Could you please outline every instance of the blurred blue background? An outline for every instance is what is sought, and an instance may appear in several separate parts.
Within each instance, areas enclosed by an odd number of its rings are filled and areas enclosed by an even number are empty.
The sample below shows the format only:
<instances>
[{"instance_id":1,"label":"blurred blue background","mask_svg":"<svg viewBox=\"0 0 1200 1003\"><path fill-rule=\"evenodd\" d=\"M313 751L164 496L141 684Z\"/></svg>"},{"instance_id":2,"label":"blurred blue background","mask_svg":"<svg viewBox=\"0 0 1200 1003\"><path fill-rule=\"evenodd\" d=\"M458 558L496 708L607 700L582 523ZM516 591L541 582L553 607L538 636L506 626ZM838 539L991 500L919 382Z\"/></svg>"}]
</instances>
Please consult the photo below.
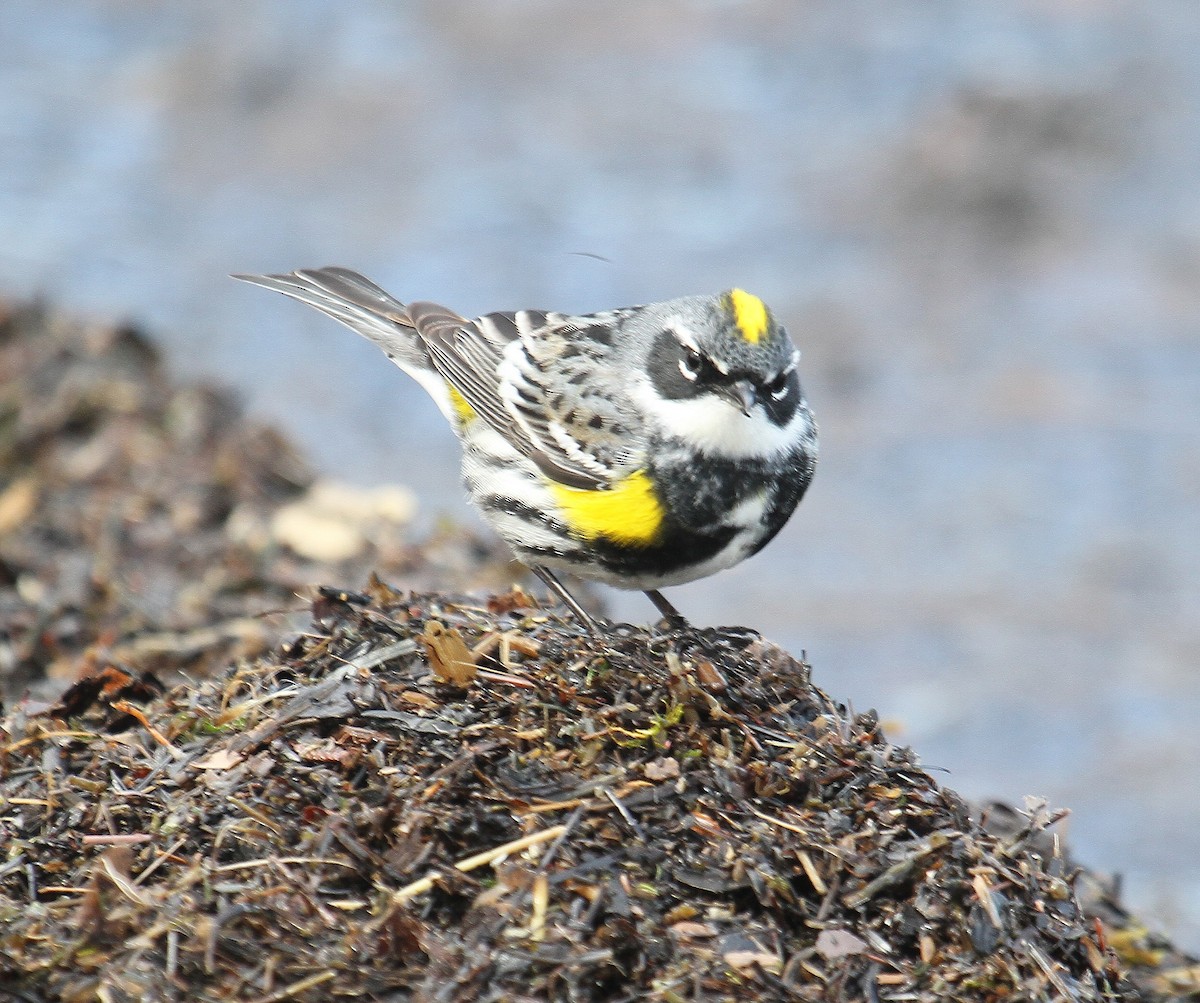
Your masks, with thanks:
<instances>
[{"instance_id":1,"label":"blurred blue background","mask_svg":"<svg viewBox=\"0 0 1200 1003\"><path fill-rule=\"evenodd\" d=\"M813 659L818 684L861 709L871 706L959 791L972 797L1042 795L1073 809L1068 838L1088 865L1123 872L1130 903L1194 951L1200 943L1200 239L1200 7L1192 0L1029 0L1003 5L904 0L687 0L592 4L523 0L389 2L76 0L47 12L42 0L6 0L0 10L0 294L40 294L77 312L149 324L179 377L217 376L297 439L327 474L370 484L400 480L418 489L426 512L469 518L457 485L455 444L431 405L367 344L311 311L226 279L226 273L339 263L360 269L403 298L437 299L465 313L528 306L583 311L741 285L766 298L803 348L802 375L822 429L822 460L811 493L779 540L748 565L670 595L696 622L747 622ZM606 593L616 616L645 621L653 614L644 598Z\"/></svg>"}]
</instances>

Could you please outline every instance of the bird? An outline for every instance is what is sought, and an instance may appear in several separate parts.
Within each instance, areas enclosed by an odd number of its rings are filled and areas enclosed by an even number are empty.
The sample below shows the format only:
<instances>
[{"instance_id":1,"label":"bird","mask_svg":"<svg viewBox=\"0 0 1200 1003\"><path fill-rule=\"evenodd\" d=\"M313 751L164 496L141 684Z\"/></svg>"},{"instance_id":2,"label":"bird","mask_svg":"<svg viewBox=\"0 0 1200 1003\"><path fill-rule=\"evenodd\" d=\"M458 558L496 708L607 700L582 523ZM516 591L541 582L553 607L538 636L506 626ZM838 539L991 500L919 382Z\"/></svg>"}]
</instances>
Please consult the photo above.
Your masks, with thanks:
<instances>
[{"instance_id":1,"label":"bird","mask_svg":"<svg viewBox=\"0 0 1200 1003\"><path fill-rule=\"evenodd\" d=\"M429 301L401 302L362 274L341 266L329 266L277 274L237 274L231 277L282 293L326 314L376 344L392 362L422 386L451 424L462 446L462 480L469 498L494 530L592 634L601 629L559 578L559 572L646 594L670 627L687 627L687 620L659 590L690 582L732 567L762 549L788 521L812 480L818 452L817 427L801 387L796 344L761 299L739 288L580 315L532 309L494 312L470 319Z\"/></svg>"}]
</instances>

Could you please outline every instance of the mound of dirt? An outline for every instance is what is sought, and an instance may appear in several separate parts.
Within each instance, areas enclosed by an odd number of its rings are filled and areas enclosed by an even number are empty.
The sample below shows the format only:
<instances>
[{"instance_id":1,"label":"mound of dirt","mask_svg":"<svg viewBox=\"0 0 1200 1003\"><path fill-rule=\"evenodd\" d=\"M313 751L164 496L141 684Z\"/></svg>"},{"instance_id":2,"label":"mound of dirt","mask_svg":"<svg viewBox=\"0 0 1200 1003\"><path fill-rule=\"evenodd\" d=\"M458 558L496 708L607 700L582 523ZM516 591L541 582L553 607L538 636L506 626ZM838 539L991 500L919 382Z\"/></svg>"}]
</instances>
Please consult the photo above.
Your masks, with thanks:
<instances>
[{"instance_id":1,"label":"mound of dirt","mask_svg":"<svg viewBox=\"0 0 1200 1003\"><path fill-rule=\"evenodd\" d=\"M22 1000L740 1000L1120 1000L1173 998L1197 991L1199 968L1124 915L1111 887L1064 856L1045 805L977 814L923 770L913 750L889 743L872 714L854 715L811 684L808 666L749 630L645 629L613 624L595 638L518 588L485 601L444 592L508 572L503 557L461 531L412 543L394 495L365 499L322 490L276 434L247 422L220 391L172 386L145 340L129 329L84 326L30 308L6 312L0 329L0 672L13 699L0 722L0 995ZM309 586L375 565L403 589L373 578L362 593Z\"/></svg>"}]
</instances>

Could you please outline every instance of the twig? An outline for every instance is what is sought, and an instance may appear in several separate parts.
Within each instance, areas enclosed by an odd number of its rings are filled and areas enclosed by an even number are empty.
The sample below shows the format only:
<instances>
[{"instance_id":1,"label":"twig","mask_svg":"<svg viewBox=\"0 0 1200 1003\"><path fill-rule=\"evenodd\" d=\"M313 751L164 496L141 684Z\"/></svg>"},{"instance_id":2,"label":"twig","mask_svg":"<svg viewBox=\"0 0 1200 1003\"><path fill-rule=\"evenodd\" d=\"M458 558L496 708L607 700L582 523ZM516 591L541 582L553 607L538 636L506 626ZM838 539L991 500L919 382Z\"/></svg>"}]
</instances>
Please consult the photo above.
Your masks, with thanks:
<instances>
[{"instance_id":1,"label":"twig","mask_svg":"<svg viewBox=\"0 0 1200 1003\"><path fill-rule=\"evenodd\" d=\"M215 872L227 872L245 869L251 869L281 864L314 864L340 866L349 869L356 869L357 865L351 862L330 858L308 857L268 857L222 865L211 868Z\"/></svg>"},{"instance_id":2,"label":"twig","mask_svg":"<svg viewBox=\"0 0 1200 1003\"><path fill-rule=\"evenodd\" d=\"M330 969L298 981L273 994L261 998L254 1003L274 1003L296 997L307 990L336 978L336 973Z\"/></svg>"},{"instance_id":3,"label":"twig","mask_svg":"<svg viewBox=\"0 0 1200 1003\"><path fill-rule=\"evenodd\" d=\"M517 853L536 845L555 839L567 829L566 825L559 824L453 863L454 868L465 873L491 863L510 854ZM432 872L424 877L396 891L392 897L392 905L399 905L433 888L438 876L437 872Z\"/></svg>"},{"instance_id":4,"label":"twig","mask_svg":"<svg viewBox=\"0 0 1200 1003\"><path fill-rule=\"evenodd\" d=\"M175 842L171 847L164 851L133 880L134 885L139 885L155 870L164 862L168 859L186 842L188 837L184 836Z\"/></svg>"},{"instance_id":5,"label":"twig","mask_svg":"<svg viewBox=\"0 0 1200 1003\"><path fill-rule=\"evenodd\" d=\"M115 710L130 715L139 721L153 740L166 749L173 758L177 760L182 758L186 755L171 743L159 730L152 725L144 712L139 708L125 700L116 700L111 703L111 707Z\"/></svg>"},{"instance_id":6,"label":"twig","mask_svg":"<svg viewBox=\"0 0 1200 1003\"><path fill-rule=\"evenodd\" d=\"M561 826L562 831L542 857L537 870L539 874L544 874L557 855L563 844L574 829L582 819L584 814L584 809L582 805L573 812Z\"/></svg>"},{"instance_id":7,"label":"twig","mask_svg":"<svg viewBox=\"0 0 1200 1003\"><path fill-rule=\"evenodd\" d=\"M154 838L150 833L132 833L130 834L95 834L83 835L80 839L81 845L87 846L94 845L134 845L150 841Z\"/></svg>"},{"instance_id":8,"label":"twig","mask_svg":"<svg viewBox=\"0 0 1200 1003\"><path fill-rule=\"evenodd\" d=\"M605 796L616 808L635 835L641 840L645 841L645 835L640 826L617 796L610 790L606 788L602 791Z\"/></svg>"}]
</instances>

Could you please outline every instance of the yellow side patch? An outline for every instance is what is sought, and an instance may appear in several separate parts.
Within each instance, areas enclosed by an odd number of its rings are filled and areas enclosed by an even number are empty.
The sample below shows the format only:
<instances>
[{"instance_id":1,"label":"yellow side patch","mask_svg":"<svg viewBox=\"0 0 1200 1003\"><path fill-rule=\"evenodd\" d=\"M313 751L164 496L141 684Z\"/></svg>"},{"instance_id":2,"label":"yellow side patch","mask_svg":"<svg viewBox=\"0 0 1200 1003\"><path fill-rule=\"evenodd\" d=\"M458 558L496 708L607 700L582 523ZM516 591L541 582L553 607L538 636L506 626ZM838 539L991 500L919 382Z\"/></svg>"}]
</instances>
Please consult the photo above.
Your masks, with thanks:
<instances>
[{"instance_id":1,"label":"yellow side patch","mask_svg":"<svg viewBox=\"0 0 1200 1003\"><path fill-rule=\"evenodd\" d=\"M769 315L765 305L761 299L736 287L728 294L737 328L746 341L756 345L766 332L769 325Z\"/></svg>"},{"instance_id":2,"label":"yellow side patch","mask_svg":"<svg viewBox=\"0 0 1200 1003\"><path fill-rule=\"evenodd\" d=\"M586 540L604 538L616 544L645 547L656 542L661 534L664 517L664 510L646 471L635 471L607 489L580 489L552 483L551 488L564 520L573 534Z\"/></svg>"},{"instance_id":3,"label":"yellow side patch","mask_svg":"<svg viewBox=\"0 0 1200 1003\"><path fill-rule=\"evenodd\" d=\"M475 418L475 411L463 395L453 386L447 383L447 387L451 403L460 425L465 425Z\"/></svg>"}]
</instances>

